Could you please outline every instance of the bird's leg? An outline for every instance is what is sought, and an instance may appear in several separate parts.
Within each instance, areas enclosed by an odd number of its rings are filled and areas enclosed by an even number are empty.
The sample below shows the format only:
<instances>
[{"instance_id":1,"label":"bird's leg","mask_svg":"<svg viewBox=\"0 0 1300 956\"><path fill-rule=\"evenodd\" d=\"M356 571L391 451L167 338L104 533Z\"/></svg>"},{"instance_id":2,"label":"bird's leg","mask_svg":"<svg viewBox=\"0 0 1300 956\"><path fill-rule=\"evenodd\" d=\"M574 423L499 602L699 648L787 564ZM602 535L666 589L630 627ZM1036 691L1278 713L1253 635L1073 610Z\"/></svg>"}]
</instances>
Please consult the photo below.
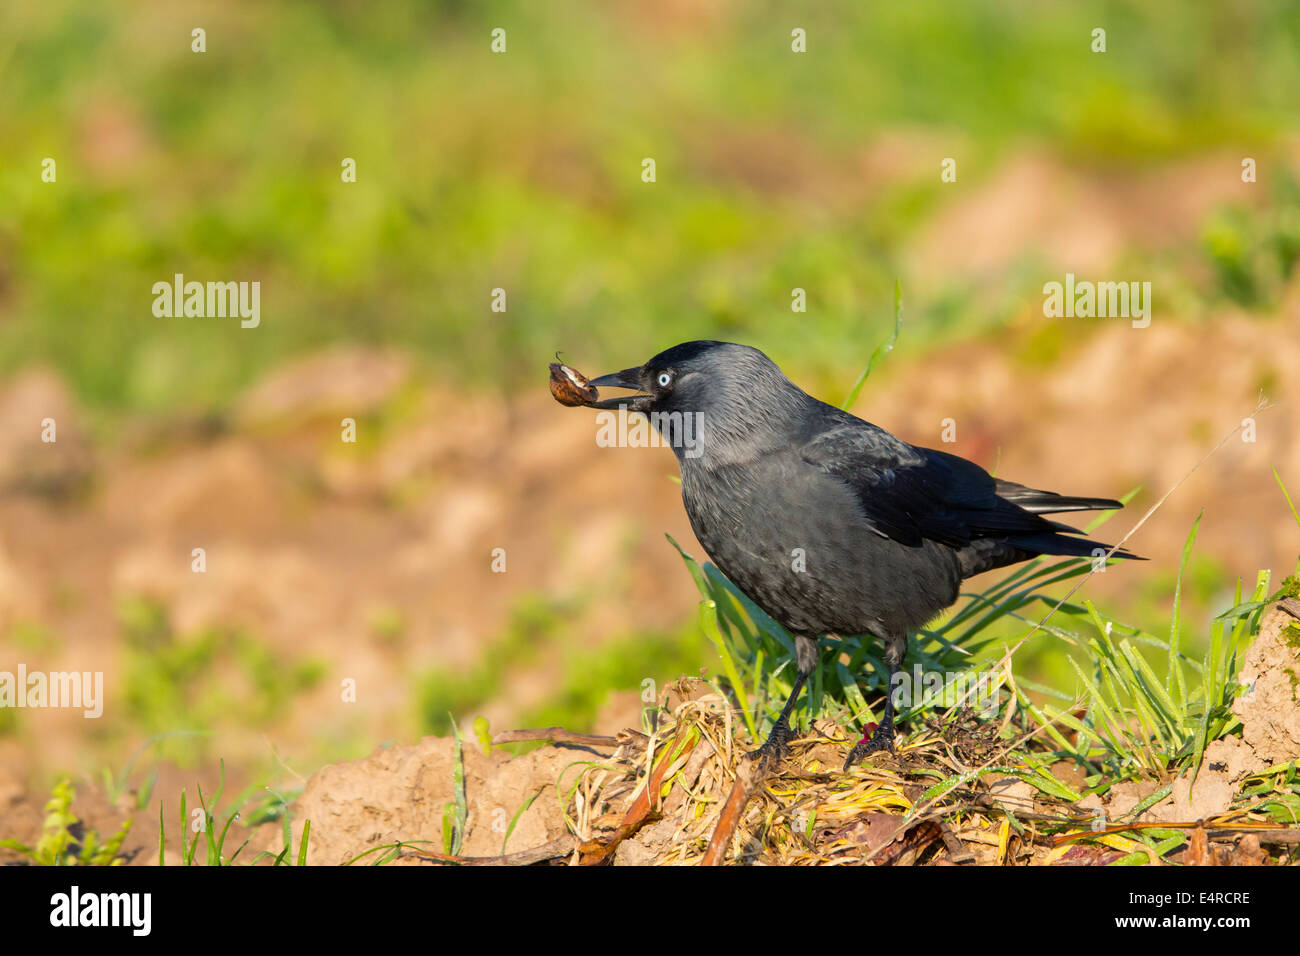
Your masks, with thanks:
<instances>
[{"instance_id":1,"label":"bird's leg","mask_svg":"<svg viewBox=\"0 0 1300 956\"><path fill-rule=\"evenodd\" d=\"M894 727L894 711L891 692L886 697L883 716L879 724L869 724L867 734L859 740L850 753L843 766L846 771L854 764L872 753L887 749L892 753L894 749L895 732Z\"/></svg>"},{"instance_id":2,"label":"bird's leg","mask_svg":"<svg viewBox=\"0 0 1300 956\"><path fill-rule=\"evenodd\" d=\"M788 749L788 744L793 735L788 721L799 693L808 675L799 674L788 698L766 741L758 748L748 753L747 756L752 759L760 759L774 757L784 757Z\"/></svg>"},{"instance_id":3,"label":"bird's leg","mask_svg":"<svg viewBox=\"0 0 1300 956\"><path fill-rule=\"evenodd\" d=\"M750 752L745 756L755 760L768 760L774 758L783 758L788 751L788 744L794 735L789 724L789 719L801 690L816 663L816 639L795 634L798 673L790 694L767 739L760 747Z\"/></svg>"},{"instance_id":4,"label":"bird's leg","mask_svg":"<svg viewBox=\"0 0 1300 956\"><path fill-rule=\"evenodd\" d=\"M846 771L854 764L871 754L886 749L894 753L895 730L894 723L895 710L893 701L894 691L894 675L900 671L902 661L906 648L906 636L900 639L892 638L887 641L884 654L885 661L889 669L889 676L882 719L878 725L868 725L868 733L859 740L849 754L844 765Z\"/></svg>"}]
</instances>

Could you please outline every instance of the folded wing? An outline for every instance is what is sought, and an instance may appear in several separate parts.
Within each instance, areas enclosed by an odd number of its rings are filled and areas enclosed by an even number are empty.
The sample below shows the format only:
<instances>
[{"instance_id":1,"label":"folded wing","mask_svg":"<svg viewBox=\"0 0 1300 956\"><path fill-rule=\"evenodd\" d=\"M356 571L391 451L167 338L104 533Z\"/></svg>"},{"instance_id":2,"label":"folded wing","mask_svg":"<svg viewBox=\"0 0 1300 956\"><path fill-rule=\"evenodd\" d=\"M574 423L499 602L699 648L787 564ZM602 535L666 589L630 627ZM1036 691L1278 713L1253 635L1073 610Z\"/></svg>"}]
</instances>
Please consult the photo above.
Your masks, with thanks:
<instances>
[{"instance_id":1,"label":"folded wing","mask_svg":"<svg viewBox=\"0 0 1300 956\"><path fill-rule=\"evenodd\" d=\"M1059 512L1118 509L1123 505L1114 499L1062 496L994 478L973 462L944 452L915 447L864 421L846 415L847 421L837 422L813 436L802 448L803 459L852 488L874 532L908 546L919 546L927 539L963 552L963 565L973 574L1040 554L1092 556L1097 549L1109 551L1111 546L1085 538L1079 530L1041 516ZM1114 556L1133 558L1131 553L1121 550Z\"/></svg>"}]
</instances>

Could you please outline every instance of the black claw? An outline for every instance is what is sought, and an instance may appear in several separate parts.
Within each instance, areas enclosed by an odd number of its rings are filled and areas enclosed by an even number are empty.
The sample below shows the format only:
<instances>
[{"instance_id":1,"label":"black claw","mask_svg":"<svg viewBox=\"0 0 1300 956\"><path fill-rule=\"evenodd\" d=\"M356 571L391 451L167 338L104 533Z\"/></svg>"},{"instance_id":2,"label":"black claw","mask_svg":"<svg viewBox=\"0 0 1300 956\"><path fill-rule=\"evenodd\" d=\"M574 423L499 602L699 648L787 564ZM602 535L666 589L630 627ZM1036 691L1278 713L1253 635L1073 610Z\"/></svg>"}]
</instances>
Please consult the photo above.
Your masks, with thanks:
<instances>
[{"instance_id":1,"label":"black claw","mask_svg":"<svg viewBox=\"0 0 1300 956\"><path fill-rule=\"evenodd\" d=\"M892 719L886 719L876 729L869 738L865 737L858 742L850 752L845 762L843 770L847 772L853 765L871 754L884 750L889 750L892 754L896 754L895 745L895 733Z\"/></svg>"},{"instance_id":2,"label":"black claw","mask_svg":"<svg viewBox=\"0 0 1300 956\"><path fill-rule=\"evenodd\" d=\"M783 760L790 753L789 742L795 736L788 726L782 723L778 723L773 728L767 740L759 747L747 753L746 757L752 760Z\"/></svg>"}]
</instances>

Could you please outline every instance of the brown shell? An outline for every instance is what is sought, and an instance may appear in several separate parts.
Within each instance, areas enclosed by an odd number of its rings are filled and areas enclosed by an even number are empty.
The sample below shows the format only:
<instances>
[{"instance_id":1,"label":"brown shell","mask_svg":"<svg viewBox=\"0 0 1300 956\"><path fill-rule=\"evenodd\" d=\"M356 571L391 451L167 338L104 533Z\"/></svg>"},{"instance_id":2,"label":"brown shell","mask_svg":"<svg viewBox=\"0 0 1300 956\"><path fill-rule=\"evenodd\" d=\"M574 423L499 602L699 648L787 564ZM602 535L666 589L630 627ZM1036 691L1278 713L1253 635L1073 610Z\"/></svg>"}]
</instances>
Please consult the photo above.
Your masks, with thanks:
<instances>
[{"instance_id":1,"label":"brown shell","mask_svg":"<svg viewBox=\"0 0 1300 956\"><path fill-rule=\"evenodd\" d=\"M550 390L556 401L563 405L573 407L588 405L598 400L599 396L598 390L588 384L588 379L576 370L559 362L550 363Z\"/></svg>"}]
</instances>

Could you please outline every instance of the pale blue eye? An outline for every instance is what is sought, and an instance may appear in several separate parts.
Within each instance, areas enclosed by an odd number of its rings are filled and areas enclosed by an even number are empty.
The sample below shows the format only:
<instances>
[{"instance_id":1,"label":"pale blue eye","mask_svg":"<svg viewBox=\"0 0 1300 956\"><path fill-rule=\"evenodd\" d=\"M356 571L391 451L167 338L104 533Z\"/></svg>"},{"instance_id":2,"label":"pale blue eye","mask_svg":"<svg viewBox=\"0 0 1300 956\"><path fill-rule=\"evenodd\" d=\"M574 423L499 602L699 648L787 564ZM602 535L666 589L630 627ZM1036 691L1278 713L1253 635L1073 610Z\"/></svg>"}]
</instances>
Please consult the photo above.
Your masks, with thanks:
<instances>
[{"instance_id":1,"label":"pale blue eye","mask_svg":"<svg viewBox=\"0 0 1300 956\"><path fill-rule=\"evenodd\" d=\"M666 388L672 383L672 377L670 373L666 372L662 372L658 377L657 382L660 388Z\"/></svg>"}]
</instances>

